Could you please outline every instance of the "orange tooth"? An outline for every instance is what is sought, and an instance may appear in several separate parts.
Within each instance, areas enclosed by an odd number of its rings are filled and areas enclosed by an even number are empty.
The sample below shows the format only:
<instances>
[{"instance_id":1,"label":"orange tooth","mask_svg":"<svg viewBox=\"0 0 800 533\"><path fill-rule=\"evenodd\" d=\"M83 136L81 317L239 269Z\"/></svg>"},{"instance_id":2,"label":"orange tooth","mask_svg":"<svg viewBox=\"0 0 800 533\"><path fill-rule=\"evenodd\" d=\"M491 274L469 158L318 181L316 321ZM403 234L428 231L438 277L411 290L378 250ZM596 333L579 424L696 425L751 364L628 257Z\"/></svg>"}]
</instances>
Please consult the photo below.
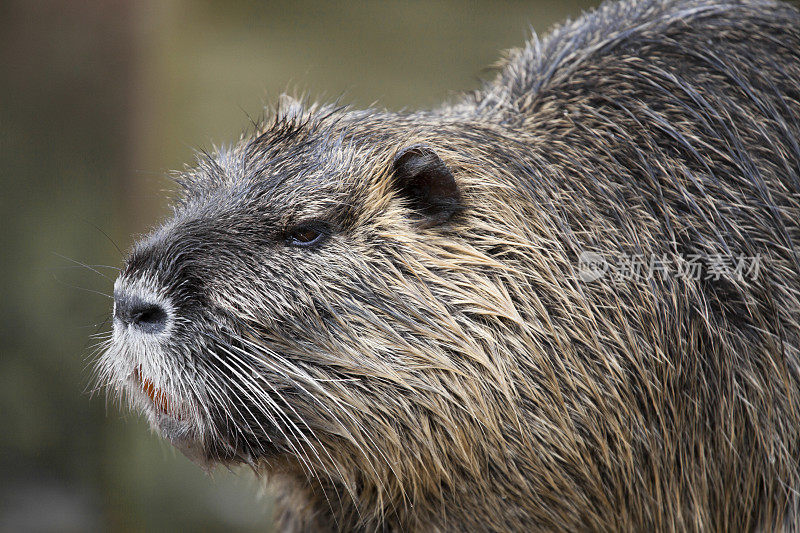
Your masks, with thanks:
<instances>
[{"instance_id":1,"label":"orange tooth","mask_svg":"<svg viewBox=\"0 0 800 533\"><path fill-rule=\"evenodd\" d=\"M150 399L158 410L166 414L173 416L178 416L178 414L174 408L166 393L154 385L151 379L143 378L139 369L137 367L134 372L136 378L141 384L143 391Z\"/></svg>"}]
</instances>

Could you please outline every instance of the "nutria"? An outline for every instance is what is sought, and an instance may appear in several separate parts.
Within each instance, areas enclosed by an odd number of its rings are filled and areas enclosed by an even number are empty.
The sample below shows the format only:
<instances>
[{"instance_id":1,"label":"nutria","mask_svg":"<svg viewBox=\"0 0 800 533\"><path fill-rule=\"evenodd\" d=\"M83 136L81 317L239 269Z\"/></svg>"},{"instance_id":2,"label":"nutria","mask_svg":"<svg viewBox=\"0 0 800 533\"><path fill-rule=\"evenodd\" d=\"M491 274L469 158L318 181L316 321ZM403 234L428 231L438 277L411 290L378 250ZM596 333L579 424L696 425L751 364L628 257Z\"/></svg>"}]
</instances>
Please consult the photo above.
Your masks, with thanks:
<instances>
[{"instance_id":1,"label":"nutria","mask_svg":"<svg viewBox=\"0 0 800 533\"><path fill-rule=\"evenodd\" d=\"M285 97L270 118L232 147L202 157L177 178L184 190L171 218L135 245L114 288L114 332L99 366L101 380L144 412L159 432L201 465L246 464L268 479L278 498L278 527L289 530L529 531L534 530L798 530L800 415L800 13L792 6L766 1L649 0L608 3L507 55L494 82L434 111L403 113L312 105ZM584 260L619 265L632 257L675 267L641 273L619 269L586 276ZM691 276L678 268L693 261L706 269Z\"/></svg>"}]
</instances>

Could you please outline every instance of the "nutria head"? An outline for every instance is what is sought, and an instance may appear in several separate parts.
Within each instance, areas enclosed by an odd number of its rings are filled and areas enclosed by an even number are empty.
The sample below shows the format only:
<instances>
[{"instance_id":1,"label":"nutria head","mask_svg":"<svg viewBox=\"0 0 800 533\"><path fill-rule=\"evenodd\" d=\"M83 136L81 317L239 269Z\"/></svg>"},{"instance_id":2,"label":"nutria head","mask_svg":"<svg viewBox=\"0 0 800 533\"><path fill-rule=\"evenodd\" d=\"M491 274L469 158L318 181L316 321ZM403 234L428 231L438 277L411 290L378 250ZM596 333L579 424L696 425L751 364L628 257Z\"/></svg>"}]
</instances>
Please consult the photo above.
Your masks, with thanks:
<instances>
[{"instance_id":1,"label":"nutria head","mask_svg":"<svg viewBox=\"0 0 800 533\"><path fill-rule=\"evenodd\" d=\"M476 438L481 426L496 424L483 416L489 398L478 378L488 361L470 361L482 355L474 339L464 339L454 309L475 303L457 296L470 286L463 275L472 264L491 263L476 250L448 270L448 256L455 257L467 202L443 147L437 147L428 134L397 119L390 134L379 130L389 117L333 109L301 113L281 111L271 123L233 148L200 158L197 165L178 176L184 190L171 218L135 245L114 287L114 339L101 361L103 378L147 415L153 426L191 458L203 464L241 462L266 471L294 472L300 479L319 479L316 491L346 491L356 500L373 491L394 505L418 491L427 493L449 476L444 458L453 454L471 455L471 450L435 450L453 446L453 432L467 429L467 441ZM488 390L504 385L493 381ZM474 423L455 421L473 417Z\"/></svg>"}]
</instances>

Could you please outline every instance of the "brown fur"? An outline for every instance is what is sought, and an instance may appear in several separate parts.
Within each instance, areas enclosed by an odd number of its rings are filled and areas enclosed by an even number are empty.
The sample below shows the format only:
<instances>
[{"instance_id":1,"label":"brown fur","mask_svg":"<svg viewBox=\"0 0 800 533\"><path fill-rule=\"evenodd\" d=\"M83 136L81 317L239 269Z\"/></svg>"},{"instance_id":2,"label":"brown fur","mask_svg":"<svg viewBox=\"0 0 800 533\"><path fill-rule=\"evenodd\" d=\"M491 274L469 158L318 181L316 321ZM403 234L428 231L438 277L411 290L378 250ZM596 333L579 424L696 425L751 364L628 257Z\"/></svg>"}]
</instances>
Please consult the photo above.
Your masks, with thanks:
<instances>
[{"instance_id":1,"label":"brown fur","mask_svg":"<svg viewBox=\"0 0 800 533\"><path fill-rule=\"evenodd\" d=\"M173 442L199 442L206 460L246 462L269 478L278 498L282 529L466 531L492 530L643 531L798 529L800 433L800 270L796 246L800 239L800 17L794 8L771 3L649 2L606 5L509 55L495 81L471 96L435 111L407 114L304 107L289 101L261 131L182 174L187 192L173 219L136 246L121 280L148 279L185 319L148 375L159 391L183 401L193 423L173 432L147 407L152 419ZM763 267L757 279L690 279L671 276L586 282L578 274L578 257L587 250L613 259L628 254L680 258L762 254ZM398 191L392 164L402 149L419 145L432 148L458 185L458 209L430 222ZM282 245L278 237L308 217L331 222L330 238L314 250ZM107 354L107 381L128 383L129 361L147 358L121 341Z\"/></svg>"}]
</instances>

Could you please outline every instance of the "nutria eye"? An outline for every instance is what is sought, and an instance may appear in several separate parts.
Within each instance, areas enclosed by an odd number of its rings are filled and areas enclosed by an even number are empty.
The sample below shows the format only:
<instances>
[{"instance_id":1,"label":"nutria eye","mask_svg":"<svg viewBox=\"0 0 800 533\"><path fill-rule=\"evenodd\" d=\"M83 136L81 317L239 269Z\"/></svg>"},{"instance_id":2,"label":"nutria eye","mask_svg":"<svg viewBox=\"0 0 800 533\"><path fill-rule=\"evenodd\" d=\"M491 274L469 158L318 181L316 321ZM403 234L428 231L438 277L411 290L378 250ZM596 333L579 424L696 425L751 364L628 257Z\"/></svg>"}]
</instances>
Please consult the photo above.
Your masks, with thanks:
<instances>
[{"instance_id":1,"label":"nutria eye","mask_svg":"<svg viewBox=\"0 0 800 533\"><path fill-rule=\"evenodd\" d=\"M305 247L310 247L320 244L329 234L329 228L325 224L317 222L312 222L297 226L288 233L287 244L294 246Z\"/></svg>"}]
</instances>

